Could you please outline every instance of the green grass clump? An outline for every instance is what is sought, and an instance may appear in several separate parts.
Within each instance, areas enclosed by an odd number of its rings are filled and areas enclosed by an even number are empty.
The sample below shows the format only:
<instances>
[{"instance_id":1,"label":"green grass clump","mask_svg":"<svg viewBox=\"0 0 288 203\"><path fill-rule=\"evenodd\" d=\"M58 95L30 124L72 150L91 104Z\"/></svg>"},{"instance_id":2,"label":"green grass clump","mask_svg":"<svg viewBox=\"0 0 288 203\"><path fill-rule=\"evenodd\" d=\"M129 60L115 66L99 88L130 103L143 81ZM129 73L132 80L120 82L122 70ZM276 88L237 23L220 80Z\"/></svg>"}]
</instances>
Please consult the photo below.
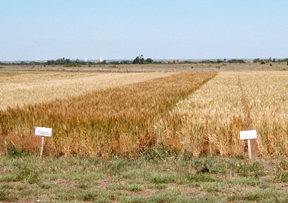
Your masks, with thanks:
<instances>
[{"instance_id":1,"label":"green grass clump","mask_svg":"<svg viewBox=\"0 0 288 203\"><path fill-rule=\"evenodd\" d=\"M251 202L285 202L288 200L288 196L287 192L281 191L274 189L263 189L265 190L260 189L257 189L253 190L246 190L240 193L227 198L228 201L233 201L240 202L238 201Z\"/></svg>"},{"instance_id":2,"label":"green grass clump","mask_svg":"<svg viewBox=\"0 0 288 203\"><path fill-rule=\"evenodd\" d=\"M167 174L157 173L153 173L151 174L149 179L151 183L161 184L166 183L175 183L177 178L175 174Z\"/></svg>"},{"instance_id":3,"label":"green grass clump","mask_svg":"<svg viewBox=\"0 0 288 203\"><path fill-rule=\"evenodd\" d=\"M9 193L9 191L1 189L0 192L0 201L3 202L13 202L18 200L19 198L14 194Z\"/></svg>"},{"instance_id":4,"label":"green grass clump","mask_svg":"<svg viewBox=\"0 0 288 203\"><path fill-rule=\"evenodd\" d=\"M125 184L111 184L107 186L106 189L111 190L124 190L132 192L137 192L142 191L142 189L141 185L137 184L133 184L129 185Z\"/></svg>"}]
</instances>

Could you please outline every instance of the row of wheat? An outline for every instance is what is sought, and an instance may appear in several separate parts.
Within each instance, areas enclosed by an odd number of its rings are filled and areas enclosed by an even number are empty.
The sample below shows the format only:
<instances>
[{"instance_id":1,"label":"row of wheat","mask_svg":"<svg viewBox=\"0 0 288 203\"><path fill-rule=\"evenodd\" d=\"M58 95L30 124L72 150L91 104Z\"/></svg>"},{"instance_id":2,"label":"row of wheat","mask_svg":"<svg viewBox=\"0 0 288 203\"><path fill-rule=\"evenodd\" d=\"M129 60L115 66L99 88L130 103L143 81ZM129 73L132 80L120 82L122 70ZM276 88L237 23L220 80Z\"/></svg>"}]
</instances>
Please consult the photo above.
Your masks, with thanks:
<instances>
[{"instance_id":1,"label":"row of wheat","mask_svg":"<svg viewBox=\"0 0 288 203\"><path fill-rule=\"evenodd\" d=\"M186 97L201 86L205 82L218 74L214 72L187 72L170 76L165 78L161 78L130 85L126 87L110 89L99 91L75 98L63 100L58 100L48 103L19 107L15 109L8 109L4 111L0 111L0 125L1 143L6 143L13 142L16 147L23 150L34 151L38 151L39 143L38 139L34 134L34 128L37 126L53 128L53 137L50 139L45 148L47 154L58 155L76 154L90 156L102 156L106 157L112 155L125 154L129 156L146 150L151 146L155 145L161 141L161 136L157 127L162 118L169 116L170 111L175 105L179 101Z\"/></svg>"}]
</instances>

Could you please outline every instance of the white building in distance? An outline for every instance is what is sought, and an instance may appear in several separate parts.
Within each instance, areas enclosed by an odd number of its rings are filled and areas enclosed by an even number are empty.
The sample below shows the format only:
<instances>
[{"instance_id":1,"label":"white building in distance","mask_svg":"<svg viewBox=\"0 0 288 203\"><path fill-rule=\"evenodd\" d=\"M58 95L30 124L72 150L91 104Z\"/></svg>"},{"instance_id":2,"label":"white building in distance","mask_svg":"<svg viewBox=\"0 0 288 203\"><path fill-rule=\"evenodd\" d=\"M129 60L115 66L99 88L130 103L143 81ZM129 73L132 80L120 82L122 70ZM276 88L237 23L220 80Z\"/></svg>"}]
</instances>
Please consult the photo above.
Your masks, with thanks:
<instances>
[{"instance_id":1,"label":"white building in distance","mask_svg":"<svg viewBox=\"0 0 288 203\"><path fill-rule=\"evenodd\" d=\"M101 55L99 62L102 63L104 61L102 56Z\"/></svg>"}]
</instances>

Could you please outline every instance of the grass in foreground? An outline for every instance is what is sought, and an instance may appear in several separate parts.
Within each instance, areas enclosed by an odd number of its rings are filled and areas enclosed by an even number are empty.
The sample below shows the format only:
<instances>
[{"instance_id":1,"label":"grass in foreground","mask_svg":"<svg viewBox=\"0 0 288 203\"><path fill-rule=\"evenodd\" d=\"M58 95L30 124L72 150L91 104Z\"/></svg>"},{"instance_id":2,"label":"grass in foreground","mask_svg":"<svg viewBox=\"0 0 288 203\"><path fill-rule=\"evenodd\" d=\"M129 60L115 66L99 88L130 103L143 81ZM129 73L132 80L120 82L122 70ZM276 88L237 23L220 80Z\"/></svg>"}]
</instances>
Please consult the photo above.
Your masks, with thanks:
<instances>
[{"instance_id":1,"label":"grass in foreground","mask_svg":"<svg viewBox=\"0 0 288 203\"><path fill-rule=\"evenodd\" d=\"M196 159L187 156L183 157L176 156L165 148L159 148L140 156L136 159L123 158L107 160L96 158L84 158L69 156L65 158L44 158L41 162L36 156L19 154L15 155L0 155L0 201L5 202L29 201L50 202L83 202L87 201L94 202L288 202L288 159L286 158L269 161L257 160L251 161L243 159L229 158L216 158L201 157Z\"/></svg>"}]
</instances>

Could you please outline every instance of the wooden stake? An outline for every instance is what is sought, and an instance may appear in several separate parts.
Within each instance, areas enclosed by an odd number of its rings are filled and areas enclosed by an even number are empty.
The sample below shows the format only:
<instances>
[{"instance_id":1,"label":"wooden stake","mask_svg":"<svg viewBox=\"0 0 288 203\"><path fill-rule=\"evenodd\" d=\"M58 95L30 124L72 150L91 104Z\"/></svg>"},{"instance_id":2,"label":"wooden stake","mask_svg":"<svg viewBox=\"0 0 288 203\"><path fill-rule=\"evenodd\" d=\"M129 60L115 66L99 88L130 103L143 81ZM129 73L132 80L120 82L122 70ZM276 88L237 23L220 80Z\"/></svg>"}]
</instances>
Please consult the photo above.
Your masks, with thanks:
<instances>
[{"instance_id":1,"label":"wooden stake","mask_svg":"<svg viewBox=\"0 0 288 203\"><path fill-rule=\"evenodd\" d=\"M251 147L251 143L249 138L248 141L248 146L249 158L252 159Z\"/></svg>"},{"instance_id":2,"label":"wooden stake","mask_svg":"<svg viewBox=\"0 0 288 203\"><path fill-rule=\"evenodd\" d=\"M40 161L42 158L43 152L44 150L44 146L45 138L46 137L42 136L41 144L40 155Z\"/></svg>"}]
</instances>

